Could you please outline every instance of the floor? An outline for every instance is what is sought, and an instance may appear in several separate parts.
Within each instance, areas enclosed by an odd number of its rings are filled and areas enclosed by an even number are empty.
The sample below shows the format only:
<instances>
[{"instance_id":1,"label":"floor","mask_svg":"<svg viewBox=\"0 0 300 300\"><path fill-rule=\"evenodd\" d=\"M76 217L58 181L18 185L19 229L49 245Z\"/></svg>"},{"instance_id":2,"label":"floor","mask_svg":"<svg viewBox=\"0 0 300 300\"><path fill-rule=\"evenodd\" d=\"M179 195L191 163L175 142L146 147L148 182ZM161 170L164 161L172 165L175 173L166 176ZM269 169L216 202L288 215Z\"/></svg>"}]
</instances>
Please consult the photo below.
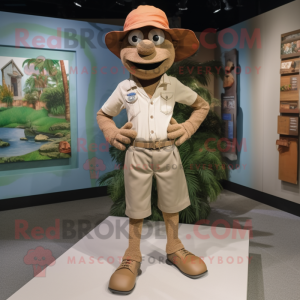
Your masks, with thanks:
<instances>
[{"instance_id":1,"label":"floor","mask_svg":"<svg viewBox=\"0 0 300 300\"><path fill-rule=\"evenodd\" d=\"M248 300L298 300L300 293L299 279L300 275L300 218L273 208L237 194L225 190L212 205L212 211L208 219L209 225L218 226L225 226L247 228L252 228L252 237L250 241L250 259L248 279ZM29 250L41 246L52 251L53 256L57 258L72 246L109 215L111 201L109 197L102 197L69 202L0 212L0 300L6 299L33 278L33 272L24 262L24 258ZM56 226L59 230L56 238L54 228L48 228Z\"/></svg>"},{"instance_id":2,"label":"floor","mask_svg":"<svg viewBox=\"0 0 300 300\"><path fill-rule=\"evenodd\" d=\"M126 296L126 300L180 300L184 299L199 300L199 294L202 299L213 300L247 300L249 240L249 230L239 230L239 234L233 239L235 229L201 225L196 227L192 224L180 224L179 231L179 237L189 251L202 256L209 271L201 278L194 280L182 275L175 266L171 266L166 263L166 232L164 222L144 221L140 248L142 253L141 274L137 279L137 283L133 293ZM119 265L120 255L124 253L128 245L128 218L109 216L77 243L55 260L54 264L46 268L10 297L8 300L40 300L43 294L43 300L99 300L99 298L107 300L115 300L118 295L113 294L108 290L109 278ZM42 271L37 266L38 261L33 259L35 257L48 256L45 250L41 248L42 256L36 251L27 261L32 269ZM216 281L219 285L216 290ZM209 237L204 239L200 236Z\"/></svg>"}]
</instances>

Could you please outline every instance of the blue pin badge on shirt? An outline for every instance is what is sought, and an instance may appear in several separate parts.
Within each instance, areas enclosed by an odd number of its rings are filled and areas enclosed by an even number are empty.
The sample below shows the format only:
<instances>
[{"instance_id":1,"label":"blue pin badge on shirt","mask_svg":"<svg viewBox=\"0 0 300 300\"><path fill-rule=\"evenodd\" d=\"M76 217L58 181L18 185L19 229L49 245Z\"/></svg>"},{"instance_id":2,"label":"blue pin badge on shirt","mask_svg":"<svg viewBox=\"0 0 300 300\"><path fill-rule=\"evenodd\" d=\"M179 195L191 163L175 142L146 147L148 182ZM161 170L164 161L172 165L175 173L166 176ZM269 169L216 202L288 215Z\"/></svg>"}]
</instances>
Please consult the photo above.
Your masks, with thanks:
<instances>
[{"instance_id":1,"label":"blue pin badge on shirt","mask_svg":"<svg viewBox=\"0 0 300 300\"><path fill-rule=\"evenodd\" d=\"M127 94L127 101L133 103L131 102L135 102L137 100L137 96L136 93L132 92L134 93L131 93Z\"/></svg>"}]
</instances>

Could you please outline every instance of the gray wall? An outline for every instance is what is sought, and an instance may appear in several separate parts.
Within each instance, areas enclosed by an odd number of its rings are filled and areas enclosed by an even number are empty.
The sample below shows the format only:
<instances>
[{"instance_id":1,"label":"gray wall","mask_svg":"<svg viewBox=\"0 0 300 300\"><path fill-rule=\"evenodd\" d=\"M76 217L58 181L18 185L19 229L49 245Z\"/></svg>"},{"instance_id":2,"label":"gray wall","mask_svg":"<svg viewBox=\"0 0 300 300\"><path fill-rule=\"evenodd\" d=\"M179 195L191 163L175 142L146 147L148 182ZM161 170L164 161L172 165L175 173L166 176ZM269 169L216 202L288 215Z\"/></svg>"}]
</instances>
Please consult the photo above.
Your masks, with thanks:
<instances>
[{"instance_id":1,"label":"gray wall","mask_svg":"<svg viewBox=\"0 0 300 300\"><path fill-rule=\"evenodd\" d=\"M246 47L242 49L238 46L234 47L239 51L239 60L243 71L240 77L240 83L239 87L240 95L240 110L238 113L237 131L246 139L247 145L247 152L241 151L238 161L241 167L244 163L246 167L230 171L230 181L276 196L298 203L300 203L300 199L299 195L300 191L299 185L291 184L278 180L278 164L279 156L275 143L279 136L277 133L277 116L279 115L280 79L279 68L280 70L280 40L281 34L300 29L300 1L298 0L231 27L240 35L241 28L246 28L250 35L254 29L259 28L261 36L262 48L258 49L256 46L250 49ZM215 82L215 96L220 97L222 90L222 82ZM230 49L219 49L215 51L215 59L224 59L224 52ZM251 74L246 75L244 71L246 66L250 66L252 70ZM255 71L255 67L261 67L259 75ZM233 40L227 37L225 40L228 44Z\"/></svg>"}]
</instances>

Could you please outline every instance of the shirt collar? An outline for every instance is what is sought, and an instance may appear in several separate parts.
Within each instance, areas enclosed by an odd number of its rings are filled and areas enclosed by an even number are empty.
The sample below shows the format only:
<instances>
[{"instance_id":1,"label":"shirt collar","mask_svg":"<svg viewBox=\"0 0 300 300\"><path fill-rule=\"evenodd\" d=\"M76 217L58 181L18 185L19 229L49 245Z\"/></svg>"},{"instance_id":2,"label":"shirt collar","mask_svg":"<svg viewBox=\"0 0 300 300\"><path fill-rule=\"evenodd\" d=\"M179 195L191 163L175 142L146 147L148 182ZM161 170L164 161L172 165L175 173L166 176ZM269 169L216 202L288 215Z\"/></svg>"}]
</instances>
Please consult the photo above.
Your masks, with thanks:
<instances>
[{"instance_id":1,"label":"shirt collar","mask_svg":"<svg viewBox=\"0 0 300 300\"><path fill-rule=\"evenodd\" d=\"M171 84L169 77L165 72L162 77L163 81L163 83L167 84Z\"/></svg>"},{"instance_id":2,"label":"shirt collar","mask_svg":"<svg viewBox=\"0 0 300 300\"><path fill-rule=\"evenodd\" d=\"M142 87L137 77L130 73L129 79L130 85L130 89L129 87L128 91L134 88L140 87L141 89ZM171 84L169 77L166 73L164 73L159 82L158 86L161 86L163 84Z\"/></svg>"}]
</instances>

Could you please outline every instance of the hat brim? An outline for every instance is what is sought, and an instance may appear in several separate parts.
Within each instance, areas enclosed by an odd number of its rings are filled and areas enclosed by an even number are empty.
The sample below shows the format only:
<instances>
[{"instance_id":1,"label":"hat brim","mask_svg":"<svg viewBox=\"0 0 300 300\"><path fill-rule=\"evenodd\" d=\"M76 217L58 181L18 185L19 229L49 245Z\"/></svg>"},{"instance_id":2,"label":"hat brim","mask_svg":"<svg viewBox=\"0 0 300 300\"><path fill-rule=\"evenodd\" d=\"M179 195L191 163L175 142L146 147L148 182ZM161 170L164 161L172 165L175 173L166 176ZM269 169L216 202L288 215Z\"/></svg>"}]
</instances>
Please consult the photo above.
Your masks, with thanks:
<instances>
[{"instance_id":1,"label":"hat brim","mask_svg":"<svg viewBox=\"0 0 300 300\"><path fill-rule=\"evenodd\" d=\"M147 25L136 24L125 31L116 31L108 32L105 36L105 41L106 45L110 51L120 58L121 42L128 32L129 31L147 26L153 26L161 29L167 31L171 35L172 39L177 42L175 53L175 62L183 60L191 56L198 50L199 46L199 41L193 31L186 29L177 28L167 29L159 23L153 21L149 22L148 20Z\"/></svg>"}]
</instances>

